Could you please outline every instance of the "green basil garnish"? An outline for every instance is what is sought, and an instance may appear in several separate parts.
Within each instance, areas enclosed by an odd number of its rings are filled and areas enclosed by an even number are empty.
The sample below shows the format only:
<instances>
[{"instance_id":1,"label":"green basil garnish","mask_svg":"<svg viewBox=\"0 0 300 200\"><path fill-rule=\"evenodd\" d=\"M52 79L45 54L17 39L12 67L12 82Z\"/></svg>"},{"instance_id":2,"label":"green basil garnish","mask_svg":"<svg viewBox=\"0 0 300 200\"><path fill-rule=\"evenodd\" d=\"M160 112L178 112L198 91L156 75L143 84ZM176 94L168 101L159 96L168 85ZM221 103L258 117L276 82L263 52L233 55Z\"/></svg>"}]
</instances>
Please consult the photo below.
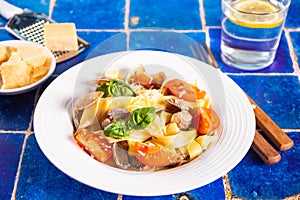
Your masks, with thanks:
<instances>
[{"instance_id":1,"label":"green basil garnish","mask_svg":"<svg viewBox=\"0 0 300 200\"><path fill-rule=\"evenodd\" d=\"M154 107L144 107L135 110L131 112L130 117L130 126L135 129L142 129L146 127L155 119L156 115Z\"/></svg>"},{"instance_id":2,"label":"green basil garnish","mask_svg":"<svg viewBox=\"0 0 300 200\"><path fill-rule=\"evenodd\" d=\"M104 93L103 97L110 97L127 96L136 96L135 92L132 89L128 84L123 81L114 79L110 80L110 81L103 84L95 90L98 91L103 91Z\"/></svg>"},{"instance_id":3,"label":"green basil garnish","mask_svg":"<svg viewBox=\"0 0 300 200\"><path fill-rule=\"evenodd\" d=\"M130 129L127 123L126 122L121 120L122 121L117 121L110 124L104 129L104 134L109 137L115 138L119 138L118 139L126 137L129 133Z\"/></svg>"}]
</instances>

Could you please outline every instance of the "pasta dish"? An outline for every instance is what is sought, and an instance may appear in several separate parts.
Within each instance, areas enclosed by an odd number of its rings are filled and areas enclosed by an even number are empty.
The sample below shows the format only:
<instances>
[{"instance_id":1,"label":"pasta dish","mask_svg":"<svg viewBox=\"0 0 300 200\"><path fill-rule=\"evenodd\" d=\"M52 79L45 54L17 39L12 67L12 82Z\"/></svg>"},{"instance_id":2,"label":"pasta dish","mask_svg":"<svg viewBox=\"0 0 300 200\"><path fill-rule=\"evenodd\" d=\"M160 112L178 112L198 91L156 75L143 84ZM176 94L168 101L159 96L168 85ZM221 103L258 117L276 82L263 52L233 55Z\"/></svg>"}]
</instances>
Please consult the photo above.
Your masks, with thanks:
<instances>
[{"instance_id":1,"label":"pasta dish","mask_svg":"<svg viewBox=\"0 0 300 200\"><path fill-rule=\"evenodd\" d=\"M218 140L220 131L220 121L218 116L211 105L211 100L207 91L201 90L197 83L190 83L178 78L169 78L163 71L156 74L149 74L142 65L127 73L125 77L121 77L120 72L116 71L106 71L96 82L96 89L82 96L77 100L73 112L73 119L76 129L73 136L81 148L92 157L98 161L117 168L133 171L155 171L179 166L188 162L196 158L212 146Z\"/></svg>"}]
</instances>

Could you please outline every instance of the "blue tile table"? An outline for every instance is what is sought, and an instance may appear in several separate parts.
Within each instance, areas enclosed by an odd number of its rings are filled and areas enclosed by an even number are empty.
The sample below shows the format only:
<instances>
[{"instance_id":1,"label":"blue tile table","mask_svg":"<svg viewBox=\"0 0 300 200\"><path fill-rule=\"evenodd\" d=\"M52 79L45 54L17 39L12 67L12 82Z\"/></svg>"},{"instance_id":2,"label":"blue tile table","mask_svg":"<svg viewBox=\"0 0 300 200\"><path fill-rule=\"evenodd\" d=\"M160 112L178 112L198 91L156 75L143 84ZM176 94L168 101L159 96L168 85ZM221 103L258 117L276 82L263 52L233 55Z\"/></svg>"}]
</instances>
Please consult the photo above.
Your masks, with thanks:
<instances>
[{"instance_id":1,"label":"blue tile table","mask_svg":"<svg viewBox=\"0 0 300 200\"><path fill-rule=\"evenodd\" d=\"M13 96L0 96L0 199L35 199L39 200L68 199L76 200L87 199L144 200L148 199L161 200L233 199L300 199L300 60L300 19L299 14L300 0L292 0L290 9L275 61L270 67L260 71L248 72L235 69L225 65L220 58L220 24L221 1L201 0L167 0L161 1L151 0L147 1L135 0L82 0L78 1L70 0L29 0L25 1L13 0L7 1L21 8L26 8L52 16L58 22L75 22L77 29L78 35L91 44L90 48L79 55L67 61L57 64L57 68L49 80L37 89L27 93ZM262 108L294 141L294 146L287 151L279 152L282 158L280 162L274 165L267 165L250 149L242 161L224 176L205 186L181 193L162 196L149 197L131 196L112 193L92 188L69 177L56 168L44 155L37 144L33 124L33 113L39 98L45 88L63 72L86 59L99 43L114 35L119 34L119 43L114 46L110 46L111 51L124 51L131 47L136 48L135 44L144 40L134 33L129 37L128 31L133 29L157 27L173 30L186 35L198 41L205 42L209 45L222 71L231 78L259 104ZM16 39L4 29L6 22L5 18L0 18L0 41Z\"/></svg>"}]
</instances>

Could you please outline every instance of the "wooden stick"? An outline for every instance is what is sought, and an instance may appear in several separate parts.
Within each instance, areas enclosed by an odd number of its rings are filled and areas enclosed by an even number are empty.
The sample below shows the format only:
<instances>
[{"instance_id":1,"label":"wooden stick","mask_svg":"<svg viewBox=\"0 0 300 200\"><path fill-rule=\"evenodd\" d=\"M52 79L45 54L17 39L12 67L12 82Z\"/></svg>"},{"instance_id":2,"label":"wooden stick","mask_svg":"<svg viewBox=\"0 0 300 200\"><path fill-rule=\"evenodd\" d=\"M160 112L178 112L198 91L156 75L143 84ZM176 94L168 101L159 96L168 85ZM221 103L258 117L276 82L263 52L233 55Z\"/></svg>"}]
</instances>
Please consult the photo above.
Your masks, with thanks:
<instances>
[{"instance_id":1,"label":"wooden stick","mask_svg":"<svg viewBox=\"0 0 300 200\"><path fill-rule=\"evenodd\" d=\"M266 164L270 165L278 163L281 159L281 155L270 145L258 131L255 131L255 134L254 139L252 144L252 148L257 154Z\"/></svg>"},{"instance_id":2,"label":"wooden stick","mask_svg":"<svg viewBox=\"0 0 300 200\"><path fill-rule=\"evenodd\" d=\"M254 111L256 119L256 123L257 125L265 134L280 151L284 151L289 149L293 146L294 142L293 141L286 133L281 130L278 126L262 109L248 96L249 100L254 107Z\"/></svg>"}]
</instances>

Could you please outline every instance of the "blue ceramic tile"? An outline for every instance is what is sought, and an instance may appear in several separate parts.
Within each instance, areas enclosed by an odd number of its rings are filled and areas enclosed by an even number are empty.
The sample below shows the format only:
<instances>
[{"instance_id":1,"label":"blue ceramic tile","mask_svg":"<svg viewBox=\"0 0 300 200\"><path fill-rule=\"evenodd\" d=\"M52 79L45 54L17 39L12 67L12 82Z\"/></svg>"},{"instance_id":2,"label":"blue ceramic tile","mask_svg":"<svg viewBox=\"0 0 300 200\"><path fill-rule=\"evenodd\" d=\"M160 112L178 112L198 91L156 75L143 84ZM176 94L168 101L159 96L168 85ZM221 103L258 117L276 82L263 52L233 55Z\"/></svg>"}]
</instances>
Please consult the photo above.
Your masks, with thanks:
<instances>
[{"instance_id":1,"label":"blue ceramic tile","mask_svg":"<svg viewBox=\"0 0 300 200\"><path fill-rule=\"evenodd\" d=\"M49 4L50 0L44 0L40 1L32 0L25 1L15 0L6 0L6 1L15 6L26 10L26 12L39 12L44 14L46 15L50 14L48 13L49 9Z\"/></svg>"},{"instance_id":2,"label":"blue ceramic tile","mask_svg":"<svg viewBox=\"0 0 300 200\"><path fill-rule=\"evenodd\" d=\"M225 196L223 183L222 178L220 178L213 182L202 187L189 191L182 193L169 195L161 196L142 197L136 196L130 196L124 195L122 199L123 200L172 200L191 199L199 200L197 199L214 200L225 199Z\"/></svg>"},{"instance_id":3,"label":"blue ceramic tile","mask_svg":"<svg viewBox=\"0 0 300 200\"><path fill-rule=\"evenodd\" d=\"M24 134L18 134L0 133L0 186L1 190L0 195L0 199L5 200L11 199L11 195L13 190L14 184L21 152L24 139Z\"/></svg>"},{"instance_id":4,"label":"blue ceramic tile","mask_svg":"<svg viewBox=\"0 0 300 200\"><path fill-rule=\"evenodd\" d=\"M22 166L18 183L18 189L16 195L16 199L33 199L42 200L65 199L79 200L88 199L117 199L117 194L110 193L95 189L85 185L71 178L60 171L47 159L41 151L36 141L34 134L33 134L28 137L22 162Z\"/></svg>"},{"instance_id":5,"label":"blue ceramic tile","mask_svg":"<svg viewBox=\"0 0 300 200\"><path fill-rule=\"evenodd\" d=\"M125 10L125 0L104 0L100 1L90 0L84 0L79 1L69 0L57 0L54 9L53 14L53 18L58 22L71 22L75 23L78 29L120 29L124 28Z\"/></svg>"},{"instance_id":6,"label":"blue ceramic tile","mask_svg":"<svg viewBox=\"0 0 300 200\"><path fill-rule=\"evenodd\" d=\"M122 200L173 200L173 196L172 195L156 196L133 196L123 195Z\"/></svg>"},{"instance_id":7,"label":"blue ceramic tile","mask_svg":"<svg viewBox=\"0 0 300 200\"><path fill-rule=\"evenodd\" d=\"M113 32L100 32L94 33L90 32L84 32L80 33L86 38L88 38L87 40L90 42L91 46L85 59L89 59L94 57L103 55L127 50L126 44L127 36L125 33Z\"/></svg>"},{"instance_id":8,"label":"blue ceramic tile","mask_svg":"<svg viewBox=\"0 0 300 200\"><path fill-rule=\"evenodd\" d=\"M176 53L193 57L192 52L189 45L194 45L196 41L205 41L205 33L188 33L184 34L171 31L137 31L130 34L129 46L130 50L156 50L168 52Z\"/></svg>"},{"instance_id":9,"label":"blue ceramic tile","mask_svg":"<svg viewBox=\"0 0 300 200\"><path fill-rule=\"evenodd\" d=\"M191 38L192 39L196 41L194 42L205 42L206 40L206 36L205 32L189 32L187 33L182 33L184 34Z\"/></svg>"},{"instance_id":10,"label":"blue ceramic tile","mask_svg":"<svg viewBox=\"0 0 300 200\"><path fill-rule=\"evenodd\" d=\"M204 10L205 8L205 14L206 26L221 26L221 12L222 14L221 5L221 0L217 1L205 0L203 0Z\"/></svg>"},{"instance_id":11,"label":"blue ceramic tile","mask_svg":"<svg viewBox=\"0 0 300 200\"><path fill-rule=\"evenodd\" d=\"M195 199L216 200L220 200L225 199L224 187L222 178L219 178L213 182L197 189L181 194L175 195L176 199L179 199L180 196L185 195L190 199Z\"/></svg>"},{"instance_id":12,"label":"blue ceramic tile","mask_svg":"<svg viewBox=\"0 0 300 200\"><path fill-rule=\"evenodd\" d=\"M265 69L258 71L251 71L254 72L261 72L265 73L280 72L289 73L294 71L293 67L292 66L292 62L289 49L286 38L285 39L285 35L283 32L280 42L276 56L273 64L269 67ZM213 54L218 62L220 67L223 72L237 73L241 73L245 72L245 71L234 68L227 65L221 61L220 52L221 52L220 48L221 38L221 29L211 29L209 30L210 40L210 46ZM250 73L252 72L250 71L246 71Z\"/></svg>"},{"instance_id":13,"label":"blue ceramic tile","mask_svg":"<svg viewBox=\"0 0 300 200\"><path fill-rule=\"evenodd\" d=\"M300 0L291 0L291 4L289 9L287 18L286 23L286 27L291 28L298 28L300 25L299 11L300 9Z\"/></svg>"},{"instance_id":14,"label":"blue ceramic tile","mask_svg":"<svg viewBox=\"0 0 300 200\"><path fill-rule=\"evenodd\" d=\"M60 74L77 64L86 60L94 57L97 56L114 52L123 51L127 50L126 49L126 36L124 33L104 32L78 32L78 36L87 41L90 45L86 50L77 56L64 62L57 64L56 70L55 70L54 74Z\"/></svg>"},{"instance_id":15,"label":"blue ceramic tile","mask_svg":"<svg viewBox=\"0 0 300 200\"><path fill-rule=\"evenodd\" d=\"M6 25L7 21L6 19L1 16L0 17L0 27L4 27Z\"/></svg>"},{"instance_id":16,"label":"blue ceramic tile","mask_svg":"<svg viewBox=\"0 0 300 200\"><path fill-rule=\"evenodd\" d=\"M252 149L251 149L242 161L232 170L228 174L229 179L232 191L232 193L240 198L251 199L282 199L286 197L294 195L299 193L300 189L300 170L299 172L300 164L299 160L300 154L300 140L299 136L300 132L292 132L287 134L294 140L294 147L287 151L280 152L281 156L281 160L279 163L272 165L268 165L264 164Z\"/></svg>"},{"instance_id":17,"label":"blue ceramic tile","mask_svg":"<svg viewBox=\"0 0 300 200\"><path fill-rule=\"evenodd\" d=\"M290 32L290 34L294 48L296 54L299 59L300 57L300 32ZM298 64L300 67L300 61L298 58Z\"/></svg>"},{"instance_id":18,"label":"blue ceramic tile","mask_svg":"<svg viewBox=\"0 0 300 200\"><path fill-rule=\"evenodd\" d=\"M28 129L29 127L32 114L34 105L34 100L36 92L36 90L26 93L17 95L5 96L0 96L0 130L20 130L24 131Z\"/></svg>"},{"instance_id":19,"label":"blue ceramic tile","mask_svg":"<svg viewBox=\"0 0 300 200\"><path fill-rule=\"evenodd\" d=\"M290 129L300 128L300 85L299 80L297 76L230 76L234 81L243 88L246 93L253 98L256 102L281 128Z\"/></svg>"},{"instance_id":20,"label":"blue ceramic tile","mask_svg":"<svg viewBox=\"0 0 300 200\"><path fill-rule=\"evenodd\" d=\"M10 40L14 40L17 38L15 37L9 33L5 30L3 29L4 30L0 30L0 41Z\"/></svg>"},{"instance_id":21,"label":"blue ceramic tile","mask_svg":"<svg viewBox=\"0 0 300 200\"><path fill-rule=\"evenodd\" d=\"M198 1L194 0L176 1L176 3L171 0L158 1L154 0L145 1L135 0L130 0L130 28L158 27L164 28L177 29L183 30L186 29L191 29L195 30L198 29L202 29L202 25L200 19L199 9L199 5Z\"/></svg>"}]
</instances>

